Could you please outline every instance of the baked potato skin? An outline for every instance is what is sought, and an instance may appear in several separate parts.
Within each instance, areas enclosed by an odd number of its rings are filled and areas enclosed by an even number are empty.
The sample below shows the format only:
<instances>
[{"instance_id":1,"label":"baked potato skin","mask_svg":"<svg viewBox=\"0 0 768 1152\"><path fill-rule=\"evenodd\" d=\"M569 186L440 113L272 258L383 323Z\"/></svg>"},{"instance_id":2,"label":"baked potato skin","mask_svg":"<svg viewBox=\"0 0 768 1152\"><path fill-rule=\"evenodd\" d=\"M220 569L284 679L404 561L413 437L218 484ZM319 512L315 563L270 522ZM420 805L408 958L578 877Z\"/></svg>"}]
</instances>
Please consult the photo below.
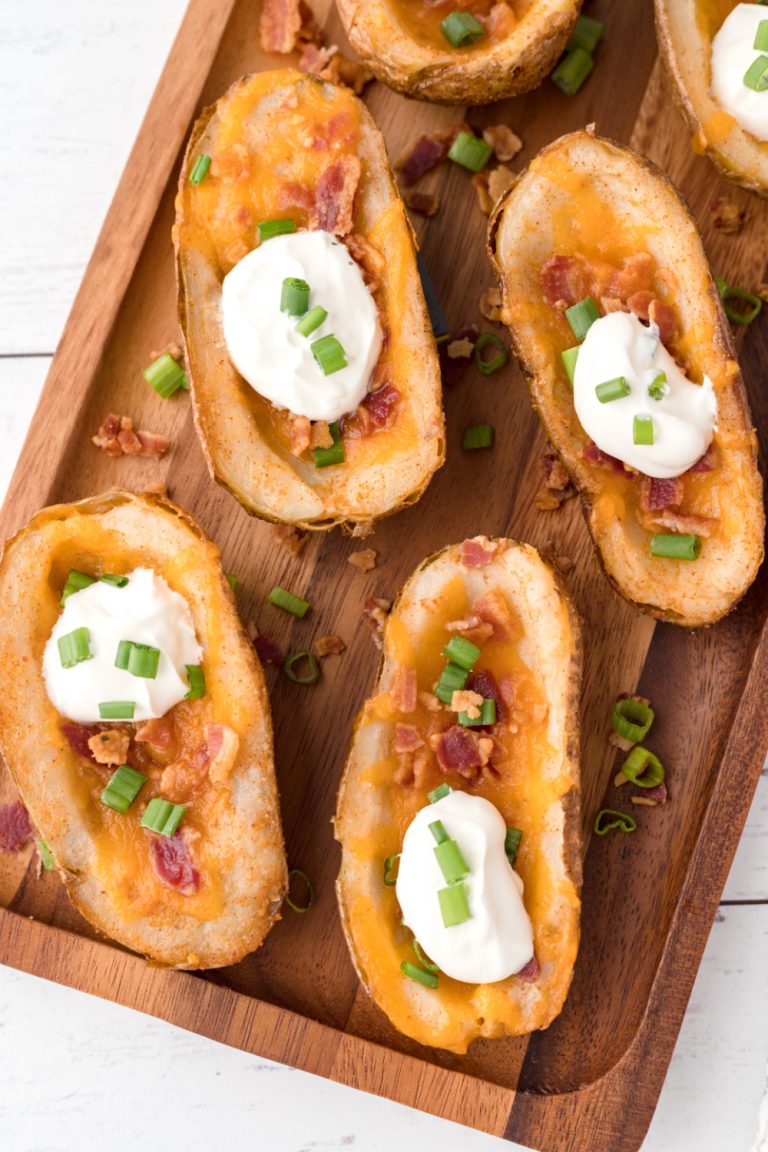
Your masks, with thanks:
<instances>
[{"instance_id":1,"label":"baked potato skin","mask_svg":"<svg viewBox=\"0 0 768 1152\"><path fill-rule=\"evenodd\" d=\"M757 466L757 441L729 327L693 218L676 189L654 164L621 145L586 132L574 132L547 146L497 203L489 223L489 254L503 295L502 318L508 324L515 352L528 379L531 397L546 432L580 495L587 523L605 574L618 593L640 610L656 618L685 627L711 625L730 611L749 588L763 559L765 523L762 482ZM708 372L717 390L719 414L715 443L722 457L720 507L722 527L693 564L651 558L647 532L605 500L605 472L582 458L587 439L576 418L558 353L574 340L563 341L545 314L552 311L543 299L539 271L554 251L553 234L563 188L569 188L575 212L568 214L574 252L591 229L579 206L589 198L587 211L603 236L617 230L626 234L629 252L634 244L644 246L663 268L675 270L686 354L694 373Z\"/></svg>"},{"instance_id":2,"label":"baked potato skin","mask_svg":"<svg viewBox=\"0 0 768 1152\"><path fill-rule=\"evenodd\" d=\"M657 37L660 52L673 93L692 134L694 150L707 155L724 177L764 197L768 195L768 150L757 139L740 127L732 117L721 109L709 94L711 45L713 37L728 11L721 1L715 9L699 0L654 0ZM730 10L738 0L726 0Z\"/></svg>"},{"instance_id":3,"label":"baked potato skin","mask_svg":"<svg viewBox=\"0 0 768 1152\"><path fill-rule=\"evenodd\" d=\"M83 501L46 508L4 545L0 568L0 585L7 609L0 620L0 666L6 669L7 688L0 701L0 751L30 815L52 852L72 903L96 928L159 965L193 969L233 964L258 947L279 915L287 878L273 761L271 719L263 672L242 626L215 547L189 515L164 497L113 490ZM143 563L152 566L187 599L204 652L207 703L205 717L230 725L239 735L239 751L228 781L196 797L184 820L196 826L195 861L203 877L199 892L186 896L160 884L152 872L144 835L135 827L121 835L117 852L111 811L98 804L81 772L79 759L59 727L62 719L47 697L40 669L42 650L59 611L59 599L67 570L75 565L91 571L126 571ZM105 781L114 768L99 771Z\"/></svg>"},{"instance_id":4,"label":"baked potato skin","mask_svg":"<svg viewBox=\"0 0 768 1152\"><path fill-rule=\"evenodd\" d=\"M469 50L442 49L416 39L407 32L387 0L336 0L337 7L351 44L357 54L379 79L395 90L420 99L451 104L484 104L515 96L537 87L553 68L564 49L581 7L581 0L536 0L523 21L504 39L487 47L477 46Z\"/></svg>"},{"instance_id":5,"label":"baked potato skin","mask_svg":"<svg viewBox=\"0 0 768 1152\"><path fill-rule=\"evenodd\" d=\"M363 103L347 90L289 68L245 77L235 82L216 104L204 110L193 129L180 173L174 230L178 309L186 356L196 430L212 478L230 491L250 513L263 519L318 531L368 525L417 501L444 460L445 449L439 361L416 262L414 237L389 164L383 138ZM201 150L215 156L220 134L230 137L229 108L247 100L255 105L248 118L252 128L259 118L280 117L279 106L306 92L321 92L333 106L352 115L359 124L358 154L364 168L356 201L355 231L385 247L388 259L383 277L394 379L403 399L403 409L392 430L369 438L375 445L340 467L319 469L283 450L254 418L254 393L233 368L226 353L220 310L222 269L208 239L195 232L188 175ZM261 219L290 214L277 204ZM250 154L255 165L259 154Z\"/></svg>"},{"instance_id":6,"label":"baked potato skin","mask_svg":"<svg viewBox=\"0 0 768 1152\"><path fill-rule=\"evenodd\" d=\"M451 546L424 561L400 592L385 626L382 655L375 693L365 704L356 721L338 797L334 832L343 852L336 890L341 921L354 966L365 990L401 1032L424 1045L464 1053L475 1039L519 1035L547 1027L561 1010L569 988L579 943L582 852L580 808L579 727L582 650L580 621L559 575L531 546L501 538L497 557L481 577L461 566L461 545ZM426 634L442 648L448 633L438 629L448 600L455 597L457 580L471 593L498 586L522 624L521 652L547 696L546 753L525 764L524 792L512 781L489 794L509 821L524 829L519 867L525 883L525 902L534 923L535 948L542 972L533 984L514 978L490 985L465 985L441 976L441 989L433 991L400 976L399 961L413 956L398 921L393 892L382 883L382 861L400 845L393 842L393 813L400 803L390 747L396 717L382 720L379 700L391 688L404 652L415 658ZM550 801L540 827L526 826L526 809L534 810L545 795ZM445 778L439 775L409 801L417 809L426 804L428 790ZM433 622L428 620L434 604L440 605ZM453 787L466 787L466 782L451 780ZM485 794L481 783L472 788Z\"/></svg>"}]
</instances>

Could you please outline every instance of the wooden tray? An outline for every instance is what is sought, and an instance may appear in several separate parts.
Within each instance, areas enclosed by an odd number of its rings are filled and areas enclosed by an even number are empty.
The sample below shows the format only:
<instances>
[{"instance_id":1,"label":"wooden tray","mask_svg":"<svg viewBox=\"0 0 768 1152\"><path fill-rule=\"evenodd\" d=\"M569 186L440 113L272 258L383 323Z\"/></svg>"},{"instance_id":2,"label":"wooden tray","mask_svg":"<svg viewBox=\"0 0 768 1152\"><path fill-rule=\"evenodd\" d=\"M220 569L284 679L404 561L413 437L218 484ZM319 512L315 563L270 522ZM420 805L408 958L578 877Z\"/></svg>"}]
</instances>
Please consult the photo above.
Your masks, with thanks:
<instances>
[{"instance_id":1,"label":"wooden tray","mask_svg":"<svg viewBox=\"0 0 768 1152\"><path fill-rule=\"evenodd\" d=\"M220 544L227 569L239 574L239 608L289 649L305 648L314 636L338 630L349 644L344 656L326 661L321 684L308 691L269 669L288 860L314 877L320 900L305 918L288 913L259 952L233 968L205 976L159 971L96 935L72 910L55 875L37 876L34 856L3 857L0 866L0 962L127 1004L210 1037L537 1148L616 1152L638 1148L651 1117L768 742L768 716L761 687L768 669L768 588L763 574L736 613L711 630L689 634L639 616L612 592L598 569L576 501L551 514L534 509L545 443L516 366L485 380L473 371L446 395L449 461L417 506L381 524L373 540L380 567L363 577L345 559L359 545L337 532L313 538L297 560L207 477L186 396L162 402L140 378L150 353L177 335L170 229L180 152L195 114L245 71L263 67L253 0L192 0L104 226L57 353L1 517L5 537L44 504L86 496L118 483L138 490L163 481ZM338 924L333 887L339 861L329 822L352 719L373 682L378 659L359 617L367 594L392 595L425 555L476 532L511 534L574 560L570 586L585 623L586 659L583 701L584 823L588 829L604 796L615 800L606 722L614 695L638 685L660 705L653 746L670 768L671 804L640 813L638 833L593 841L586 858L582 947L571 994L557 1023L529 1040L481 1041L463 1058L421 1048L396 1034L359 989ZM768 206L753 196L726 187L708 163L694 155L657 61L650 3L595 0L588 11L608 24L594 74L577 99L566 99L548 82L525 98L470 113L473 126L506 121L525 139L521 165L560 133L596 120L599 132L632 144L662 165L686 194L699 220L713 265L733 283L753 286L763 279ZM466 172L446 163L431 178L444 203L434 220L416 222L427 263L453 329L480 319L477 299L492 279L484 249L485 223ZM109 410L132 414L143 426L171 435L174 447L163 462L108 458L91 446L90 437ZM420 131L458 121L463 112L407 101L375 83L366 96L394 155ZM768 398L757 389L768 348L764 319L747 332L740 351L757 427L768 431ZM707 207L722 192L749 210L742 236L723 236L712 228ZM265 605L264 592L276 582L309 596L314 608L306 621L295 621ZM492 453L461 453L463 427L480 420L494 423L498 442ZM328 13L328 41L343 43L335 10ZM2 777L0 799L11 799L13 787ZM332 5L313 0L321 15Z\"/></svg>"}]
</instances>

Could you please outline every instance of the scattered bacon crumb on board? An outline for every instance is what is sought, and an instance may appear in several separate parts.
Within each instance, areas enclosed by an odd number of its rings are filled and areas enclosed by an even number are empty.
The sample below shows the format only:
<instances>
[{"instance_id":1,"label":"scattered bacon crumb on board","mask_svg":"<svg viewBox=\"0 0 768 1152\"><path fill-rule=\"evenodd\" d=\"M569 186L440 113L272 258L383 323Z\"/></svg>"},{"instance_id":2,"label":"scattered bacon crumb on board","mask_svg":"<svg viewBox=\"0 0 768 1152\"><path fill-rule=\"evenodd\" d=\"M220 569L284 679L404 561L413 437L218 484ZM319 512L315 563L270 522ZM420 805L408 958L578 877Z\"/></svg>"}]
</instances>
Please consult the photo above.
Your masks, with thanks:
<instances>
[{"instance_id":1,"label":"scattered bacon crumb on board","mask_svg":"<svg viewBox=\"0 0 768 1152\"><path fill-rule=\"evenodd\" d=\"M359 571L364 573L372 570L376 567L377 561L377 552L373 549L364 549L353 553L348 558L348 562L358 569Z\"/></svg>"},{"instance_id":2,"label":"scattered bacon crumb on board","mask_svg":"<svg viewBox=\"0 0 768 1152\"><path fill-rule=\"evenodd\" d=\"M110 413L102 423L96 435L91 438L94 445L111 456L132 455L160 459L168 449L170 443L167 438L159 434L144 430L134 430L134 422L131 417Z\"/></svg>"}]
</instances>

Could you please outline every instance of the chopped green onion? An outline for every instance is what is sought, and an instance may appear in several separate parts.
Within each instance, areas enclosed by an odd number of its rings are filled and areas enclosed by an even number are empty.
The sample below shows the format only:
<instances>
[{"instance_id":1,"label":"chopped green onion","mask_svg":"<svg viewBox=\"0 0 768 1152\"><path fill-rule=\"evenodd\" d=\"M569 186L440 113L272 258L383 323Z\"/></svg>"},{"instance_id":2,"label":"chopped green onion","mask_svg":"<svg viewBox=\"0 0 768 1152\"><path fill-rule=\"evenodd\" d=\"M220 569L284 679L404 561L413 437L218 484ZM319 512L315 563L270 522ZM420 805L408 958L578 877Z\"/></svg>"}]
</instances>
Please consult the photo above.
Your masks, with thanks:
<instances>
[{"instance_id":1,"label":"chopped green onion","mask_svg":"<svg viewBox=\"0 0 768 1152\"><path fill-rule=\"evenodd\" d=\"M61 664L64 669L73 667L82 662L94 658L90 646L90 635L88 627L79 627L71 632L58 638L57 643Z\"/></svg>"},{"instance_id":2,"label":"chopped green onion","mask_svg":"<svg viewBox=\"0 0 768 1152\"><path fill-rule=\"evenodd\" d=\"M428 972L437 973L441 972L439 966L430 961L423 952L417 940L414 938L412 941L412 948L417 959L422 967Z\"/></svg>"},{"instance_id":3,"label":"chopped green onion","mask_svg":"<svg viewBox=\"0 0 768 1152\"><path fill-rule=\"evenodd\" d=\"M454 11L444 18L439 26L443 35L453 48L457 48L469 46L473 44L485 34L484 26L468 11Z\"/></svg>"},{"instance_id":4,"label":"chopped green onion","mask_svg":"<svg viewBox=\"0 0 768 1152\"><path fill-rule=\"evenodd\" d=\"M593 53L602 38L605 26L602 22L586 16L580 15L577 19L574 29L566 45L566 50L580 48L589 53Z\"/></svg>"},{"instance_id":5,"label":"chopped green onion","mask_svg":"<svg viewBox=\"0 0 768 1152\"><path fill-rule=\"evenodd\" d=\"M120 640L115 660L115 666L122 670L126 670L132 675L143 678L156 679L161 651L154 647L126 640Z\"/></svg>"},{"instance_id":6,"label":"chopped green onion","mask_svg":"<svg viewBox=\"0 0 768 1152\"><path fill-rule=\"evenodd\" d=\"M315 360L325 376L333 374L346 367L348 363L344 348L334 335L330 334L311 342L310 347Z\"/></svg>"},{"instance_id":7,"label":"chopped green onion","mask_svg":"<svg viewBox=\"0 0 768 1152\"><path fill-rule=\"evenodd\" d=\"M730 287L722 278L716 277L715 280L725 313L732 322L742 326L746 326L753 322L762 309L763 301L759 296L741 289ZM743 300L753 305L746 313L732 307L727 303L729 299Z\"/></svg>"},{"instance_id":8,"label":"chopped green onion","mask_svg":"<svg viewBox=\"0 0 768 1152\"><path fill-rule=\"evenodd\" d=\"M292 219L281 219L277 220L271 220L258 223L257 228L260 244L279 235L296 233L297 229L296 222Z\"/></svg>"},{"instance_id":9,"label":"chopped green onion","mask_svg":"<svg viewBox=\"0 0 768 1152\"><path fill-rule=\"evenodd\" d=\"M618 377L600 384L596 386L595 390L598 400L602 403L609 403L629 395L631 391L630 387L624 377Z\"/></svg>"},{"instance_id":10,"label":"chopped green onion","mask_svg":"<svg viewBox=\"0 0 768 1152\"><path fill-rule=\"evenodd\" d=\"M438 975L434 972L425 970L405 960L401 962L400 967L402 974L409 978L430 988L437 989L439 985L439 980Z\"/></svg>"},{"instance_id":11,"label":"chopped green onion","mask_svg":"<svg viewBox=\"0 0 768 1152\"><path fill-rule=\"evenodd\" d=\"M161 797L154 797L148 803L141 821L142 827L166 837L172 837L177 830L183 818L186 809L185 805L175 804Z\"/></svg>"},{"instance_id":12,"label":"chopped green onion","mask_svg":"<svg viewBox=\"0 0 768 1152\"><path fill-rule=\"evenodd\" d=\"M743 82L746 87L756 92L762 92L768 89L768 56L764 55L760 55L753 62L748 69L743 78Z\"/></svg>"},{"instance_id":13,"label":"chopped green onion","mask_svg":"<svg viewBox=\"0 0 768 1152\"><path fill-rule=\"evenodd\" d=\"M101 720L131 720L134 718L135 702L131 701L111 701L99 703L99 712Z\"/></svg>"},{"instance_id":14,"label":"chopped green onion","mask_svg":"<svg viewBox=\"0 0 768 1152\"><path fill-rule=\"evenodd\" d=\"M101 802L106 806L120 813L127 812L146 780L146 776L127 765L121 765L113 774L101 795Z\"/></svg>"},{"instance_id":15,"label":"chopped green onion","mask_svg":"<svg viewBox=\"0 0 768 1152\"><path fill-rule=\"evenodd\" d=\"M654 710L644 702L630 698L620 698L615 704L612 716L612 728L621 737L634 743L642 741L649 731L655 717Z\"/></svg>"},{"instance_id":16,"label":"chopped green onion","mask_svg":"<svg viewBox=\"0 0 768 1152\"><path fill-rule=\"evenodd\" d=\"M568 96L576 95L592 71L594 64L591 54L580 47L574 47L569 50L552 73L551 80Z\"/></svg>"},{"instance_id":17,"label":"chopped green onion","mask_svg":"<svg viewBox=\"0 0 768 1152\"><path fill-rule=\"evenodd\" d=\"M481 654L481 649L471 642L460 636L454 634L444 648L442 654L451 661L466 669L471 669Z\"/></svg>"},{"instance_id":18,"label":"chopped green onion","mask_svg":"<svg viewBox=\"0 0 768 1152\"><path fill-rule=\"evenodd\" d=\"M579 345L561 351L561 358L571 385L574 385L574 379L577 359L579 351Z\"/></svg>"},{"instance_id":19,"label":"chopped green onion","mask_svg":"<svg viewBox=\"0 0 768 1152\"><path fill-rule=\"evenodd\" d=\"M314 451L314 462L316 467L325 467L345 462L345 452L341 437L340 423L337 421L329 425L329 429L334 443L331 447L317 448Z\"/></svg>"},{"instance_id":20,"label":"chopped green onion","mask_svg":"<svg viewBox=\"0 0 768 1152\"><path fill-rule=\"evenodd\" d=\"M298 684L307 685L316 683L320 677L320 670L317 659L311 651L301 651L293 655L286 659L283 665L283 669L287 677L293 682ZM303 676L299 676L293 671L293 667L302 660L306 660L310 669L307 674Z\"/></svg>"},{"instance_id":21,"label":"chopped green onion","mask_svg":"<svg viewBox=\"0 0 768 1152\"><path fill-rule=\"evenodd\" d=\"M238 585L238 577L233 573L225 573L226 579L232 591L236 592Z\"/></svg>"},{"instance_id":22,"label":"chopped green onion","mask_svg":"<svg viewBox=\"0 0 768 1152\"><path fill-rule=\"evenodd\" d=\"M697 559L701 550L701 541L698 536L689 534L661 534L652 535L650 546L651 555L655 557L692 561Z\"/></svg>"},{"instance_id":23,"label":"chopped green onion","mask_svg":"<svg viewBox=\"0 0 768 1152\"><path fill-rule=\"evenodd\" d=\"M200 184L208 173L211 163L211 157L206 154L200 154L197 158L189 176L189 182L195 185Z\"/></svg>"},{"instance_id":24,"label":"chopped green onion","mask_svg":"<svg viewBox=\"0 0 768 1152\"><path fill-rule=\"evenodd\" d=\"M469 674L468 670L457 664L450 662L443 670L435 690L435 694L442 703L451 704L453 692L464 689Z\"/></svg>"},{"instance_id":25,"label":"chopped green onion","mask_svg":"<svg viewBox=\"0 0 768 1152\"><path fill-rule=\"evenodd\" d=\"M39 838L36 842L42 866L44 870L49 871L55 870L55 861L51 850L43 839Z\"/></svg>"},{"instance_id":26,"label":"chopped green onion","mask_svg":"<svg viewBox=\"0 0 768 1152\"><path fill-rule=\"evenodd\" d=\"M439 342L449 337L449 329L433 283L427 269L420 250L417 254L417 265L424 295L428 310L434 338Z\"/></svg>"},{"instance_id":27,"label":"chopped green onion","mask_svg":"<svg viewBox=\"0 0 768 1152\"><path fill-rule=\"evenodd\" d=\"M328 313L322 306L315 306L303 316L295 326L295 330L301 335L307 337L320 327L327 317Z\"/></svg>"},{"instance_id":28,"label":"chopped green onion","mask_svg":"<svg viewBox=\"0 0 768 1152\"><path fill-rule=\"evenodd\" d=\"M67 598L71 595L87 587L96 582L96 578L74 569L69 571L62 593L59 606L63 606Z\"/></svg>"},{"instance_id":29,"label":"chopped green onion","mask_svg":"<svg viewBox=\"0 0 768 1152\"><path fill-rule=\"evenodd\" d=\"M594 825L594 831L596 835L603 836L616 828L623 833L630 833L635 831L637 827L636 821L631 816L620 811L606 808L599 811L596 817Z\"/></svg>"},{"instance_id":30,"label":"chopped green onion","mask_svg":"<svg viewBox=\"0 0 768 1152\"><path fill-rule=\"evenodd\" d=\"M122 670L127 670L132 646L132 642L128 640L122 640L119 642L115 661L115 666Z\"/></svg>"},{"instance_id":31,"label":"chopped green onion","mask_svg":"<svg viewBox=\"0 0 768 1152\"><path fill-rule=\"evenodd\" d=\"M117 588L124 588L129 582L129 577L122 575L116 575L107 573L99 577L99 582L102 582Z\"/></svg>"},{"instance_id":32,"label":"chopped green onion","mask_svg":"<svg viewBox=\"0 0 768 1152\"><path fill-rule=\"evenodd\" d=\"M493 426L486 424L471 426L465 429L462 440L462 449L466 451L493 447L494 441L494 430Z\"/></svg>"},{"instance_id":33,"label":"chopped green onion","mask_svg":"<svg viewBox=\"0 0 768 1152\"><path fill-rule=\"evenodd\" d=\"M636 785L642 788L652 788L657 786L665 780L665 770L662 764L654 754L639 744L630 751L620 770L626 778Z\"/></svg>"},{"instance_id":34,"label":"chopped green onion","mask_svg":"<svg viewBox=\"0 0 768 1152\"><path fill-rule=\"evenodd\" d=\"M476 136L470 131L460 131L452 144L448 153L449 159L475 173L479 173L486 165L493 154L493 148L484 140Z\"/></svg>"},{"instance_id":35,"label":"chopped green onion","mask_svg":"<svg viewBox=\"0 0 768 1152\"><path fill-rule=\"evenodd\" d=\"M297 617L303 618L309 610L310 606L308 602L277 586L272 589L267 598L269 603L288 612Z\"/></svg>"},{"instance_id":36,"label":"chopped green onion","mask_svg":"<svg viewBox=\"0 0 768 1152\"><path fill-rule=\"evenodd\" d=\"M202 666L185 665L188 678L189 690L184 699L197 699L205 696L206 688L205 674Z\"/></svg>"},{"instance_id":37,"label":"chopped green onion","mask_svg":"<svg viewBox=\"0 0 768 1152\"><path fill-rule=\"evenodd\" d=\"M768 51L768 20L760 20L753 44L754 49L760 52Z\"/></svg>"},{"instance_id":38,"label":"chopped green onion","mask_svg":"<svg viewBox=\"0 0 768 1152\"><path fill-rule=\"evenodd\" d=\"M437 845L439 845L449 840L448 835L441 821L437 820L429 824L428 827L433 836Z\"/></svg>"},{"instance_id":39,"label":"chopped green onion","mask_svg":"<svg viewBox=\"0 0 768 1152\"><path fill-rule=\"evenodd\" d=\"M180 364L167 352L159 357L143 371L144 378L161 398L170 398L180 389L188 386L186 374Z\"/></svg>"},{"instance_id":40,"label":"chopped green onion","mask_svg":"<svg viewBox=\"0 0 768 1152\"><path fill-rule=\"evenodd\" d=\"M428 793L427 797L430 803L433 804L444 798L452 792L452 788L448 783L444 782Z\"/></svg>"},{"instance_id":41,"label":"chopped green onion","mask_svg":"<svg viewBox=\"0 0 768 1152\"><path fill-rule=\"evenodd\" d=\"M667 380L666 373L662 371L655 376L653 381L648 387L648 394L653 400L660 401L668 394Z\"/></svg>"},{"instance_id":42,"label":"chopped green onion","mask_svg":"<svg viewBox=\"0 0 768 1152\"><path fill-rule=\"evenodd\" d=\"M522 831L514 828L507 828L505 839L505 853L511 866L514 866L522 836Z\"/></svg>"},{"instance_id":43,"label":"chopped green onion","mask_svg":"<svg viewBox=\"0 0 768 1152\"><path fill-rule=\"evenodd\" d=\"M489 376L506 364L509 355L506 346L502 340L493 333L487 332L479 335L474 345L474 355L476 366L483 375ZM485 359L482 354L484 349L492 345L498 350L498 354L489 360Z\"/></svg>"},{"instance_id":44,"label":"chopped green onion","mask_svg":"<svg viewBox=\"0 0 768 1152\"><path fill-rule=\"evenodd\" d=\"M565 309L565 316L577 340L583 340L593 323L600 318L600 313L594 301L590 296Z\"/></svg>"},{"instance_id":45,"label":"chopped green onion","mask_svg":"<svg viewBox=\"0 0 768 1152\"><path fill-rule=\"evenodd\" d=\"M461 880L470 872L469 868L458 844L455 840L447 838L435 846L434 851L435 857L447 884L452 885Z\"/></svg>"},{"instance_id":46,"label":"chopped green onion","mask_svg":"<svg viewBox=\"0 0 768 1152\"><path fill-rule=\"evenodd\" d=\"M460 725L465 727L482 726L480 727L493 726L496 722L496 705L495 700L489 698L483 700L480 710L480 716L471 719L466 711L460 712L458 715Z\"/></svg>"},{"instance_id":47,"label":"chopped green onion","mask_svg":"<svg viewBox=\"0 0 768 1152\"><path fill-rule=\"evenodd\" d=\"M309 304L310 286L305 280L295 277L288 277L282 281L280 310L292 317L303 317L307 312Z\"/></svg>"},{"instance_id":48,"label":"chopped green onion","mask_svg":"<svg viewBox=\"0 0 768 1152\"><path fill-rule=\"evenodd\" d=\"M647 445L652 446L654 443L654 428L652 418L644 414L635 414L633 424L633 443L636 445Z\"/></svg>"},{"instance_id":49,"label":"chopped green onion","mask_svg":"<svg viewBox=\"0 0 768 1152\"><path fill-rule=\"evenodd\" d=\"M452 927L471 919L466 886L462 881L438 890L438 898L443 921L445 927Z\"/></svg>"},{"instance_id":50,"label":"chopped green onion","mask_svg":"<svg viewBox=\"0 0 768 1152\"><path fill-rule=\"evenodd\" d=\"M386 886L395 886L397 879L395 873L395 863L400 860L401 853L399 853L388 856L384 862L384 872L383 881Z\"/></svg>"},{"instance_id":51,"label":"chopped green onion","mask_svg":"<svg viewBox=\"0 0 768 1152\"><path fill-rule=\"evenodd\" d=\"M292 910L300 914L307 912L314 905L314 888L312 883L306 873L299 869L294 868L288 872L289 888L291 878L297 876L303 881L307 891L306 900L304 904L298 904L291 898L288 892L284 898L285 901Z\"/></svg>"}]
</instances>

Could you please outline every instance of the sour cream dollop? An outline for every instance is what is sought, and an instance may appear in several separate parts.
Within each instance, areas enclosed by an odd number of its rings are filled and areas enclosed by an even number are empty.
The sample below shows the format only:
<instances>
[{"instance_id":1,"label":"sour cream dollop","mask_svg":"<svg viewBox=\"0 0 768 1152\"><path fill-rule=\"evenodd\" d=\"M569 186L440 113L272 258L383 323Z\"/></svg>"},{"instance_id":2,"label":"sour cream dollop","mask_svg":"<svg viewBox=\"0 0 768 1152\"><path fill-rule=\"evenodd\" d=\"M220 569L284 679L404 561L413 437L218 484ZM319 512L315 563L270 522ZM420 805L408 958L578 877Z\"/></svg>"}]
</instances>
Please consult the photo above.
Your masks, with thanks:
<instances>
[{"instance_id":1,"label":"sour cream dollop","mask_svg":"<svg viewBox=\"0 0 768 1152\"><path fill-rule=\"evenodd\" d=\"M359 267L344 244L326 231L300 231L270 239L244 257L225 277L222 287L223 328L229 356L236 368L254 390L279 407L310 419L332 422L355 410L366 395L370 378L381 352L382 335L377 308ZM280 311L282 280L291 277L302 279L310 286L309 307L321 306L329 315L308 338L295 331L298 319ZM313 341L333 333L346 352L347 366L325 377L310 348Z\"/></svg>"},{"instance_id":2,"label":"sour cream dollop","mask_svg":"<svg viewBox=\"0 0 768 1152\"><path fill-rule=\"evenodd\" d=\"M202 650L196 638L191 611L185 599L169 587L165 580L151 569L139 568L128 574L128 584L121 588L99 581L69 596L46 644L43 657L43 674L48 696L59 713L81 724L100 721L99 703L118 701L135 702L134 719L141 721L160 717L186 696L189 686L185 665L201 664ZM114 666L118 645L123 639L157 648L161 653L156 677L152 679L137 676ZM88 628L92 657L69 668L62 667L57 640L80 627Z\"/></svg>"},{"instance_id":3,"label":"sour cream dollop","mask_svg":"<svg viewBox=\"0 0 768 1152\"><path fill-rule=\"evenodd\" d=\"M768 19L768 12L764 6L754 3L739 3L729 14L713 39L711 62L711 94L720 107L734 118L740 126L761 141L768 140L768 90L761 92L754 91L745 85L744 76L752 63L763 53L753 47L760 22Z\"/></svg>"},{"instance_id":4,"label":"sour cream dollop","mask_svg":"<svg viewBox=\"0 0 768 1152\"><path fill-rule=\"evenodd\" d=\"M619 459L632 468L654 478L671 478L681 475L704 454L712 441L717 419L717 404L711 380L705 376L701 386L686 378L660 340L658 326L646 326L632 313L614 312L593 322L579 350L574 376L574 405L579 422L600 450ZM623 376L630 389L629 395L604 403L597 398L596 386ZM653 445L638 445L633 443L635 415L650 416L653 423L654 441ZM658 401L649 396L648 388L662 371L666 376L665 395Z\"/></svg>"},{"instance_id":5,"label":"sour cream dollop","mask_svg":"<svg viewBox=\"0 0 768 1152\"><path fill-rule=\"evenodd\" d=\"M418 812L405 833L395 892L405 921L426 954L451 978L470 983L490 983L504 979L520 971L534 957L533 928L523 903L523 882L509 864L504 848L506 828L500 812L486 799L456 790ZM428 825L440 819L449 838L456 841L470 870L465 880L471 918L456 926L444 927L437 892L447 885L433 851L436 843Z\"/></svg>"}]
</instances>

